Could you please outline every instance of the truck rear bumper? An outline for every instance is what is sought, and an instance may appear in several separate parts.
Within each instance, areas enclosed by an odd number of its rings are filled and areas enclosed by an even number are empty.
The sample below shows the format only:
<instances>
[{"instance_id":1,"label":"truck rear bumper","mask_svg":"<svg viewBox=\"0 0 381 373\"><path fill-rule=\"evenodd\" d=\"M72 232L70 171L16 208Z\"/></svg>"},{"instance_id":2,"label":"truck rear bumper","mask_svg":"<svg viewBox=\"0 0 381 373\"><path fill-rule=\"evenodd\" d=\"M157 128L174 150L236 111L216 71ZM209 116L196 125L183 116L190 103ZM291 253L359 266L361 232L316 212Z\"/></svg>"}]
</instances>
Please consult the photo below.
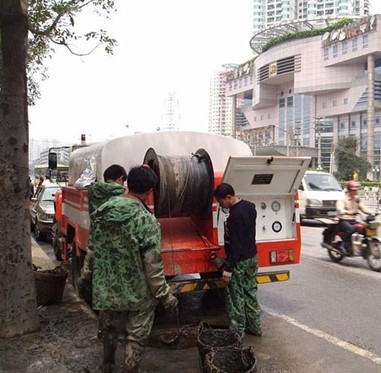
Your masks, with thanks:
<instances>
[{"instance_id":1,"label":"truck rear bumper","mask_svg":"<svg viewBox=\"0 0 381 373\"><path fill-rule=\"evenodd\" d=\"M208 290L220 288L224 288L227 284L220 278L198 278L194 278L180 279L174 278L168 281L172 292L175 293L179 293L195 291ZM263 284L268 283L285 281L289 280L290 276L290 272L287 270L283 271L278 271L262 272L257 275L257 280L258 284Z\"/></svg>"}]
</instances>

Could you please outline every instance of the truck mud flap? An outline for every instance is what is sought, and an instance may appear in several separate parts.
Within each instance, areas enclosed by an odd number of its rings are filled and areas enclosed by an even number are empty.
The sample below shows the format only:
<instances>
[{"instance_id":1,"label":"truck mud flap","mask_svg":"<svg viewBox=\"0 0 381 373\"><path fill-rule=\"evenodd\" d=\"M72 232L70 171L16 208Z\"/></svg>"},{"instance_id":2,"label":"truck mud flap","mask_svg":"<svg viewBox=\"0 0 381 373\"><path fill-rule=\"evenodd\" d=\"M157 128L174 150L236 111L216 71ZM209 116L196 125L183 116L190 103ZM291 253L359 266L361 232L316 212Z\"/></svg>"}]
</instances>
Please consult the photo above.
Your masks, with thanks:
<instances>
[{"instance_id":1,"label":"truck mud flap","mask_svg":"<svg viewBox=\"0 0 381 373\"><path fill-rule=\"evenodd\" d=\"M219 278L215 278L203 279L196 278L196 279L181 280L173 279L168 281L172 292L175 293L179 293L195 291L208 290L220 288L224 288L226 284L223 280ZM288 281L290 277L290 272L287 270L283 271L277 271L258 273L257 278L258 284L262 284L285 281Z\"/></svg>"}]
</instances>

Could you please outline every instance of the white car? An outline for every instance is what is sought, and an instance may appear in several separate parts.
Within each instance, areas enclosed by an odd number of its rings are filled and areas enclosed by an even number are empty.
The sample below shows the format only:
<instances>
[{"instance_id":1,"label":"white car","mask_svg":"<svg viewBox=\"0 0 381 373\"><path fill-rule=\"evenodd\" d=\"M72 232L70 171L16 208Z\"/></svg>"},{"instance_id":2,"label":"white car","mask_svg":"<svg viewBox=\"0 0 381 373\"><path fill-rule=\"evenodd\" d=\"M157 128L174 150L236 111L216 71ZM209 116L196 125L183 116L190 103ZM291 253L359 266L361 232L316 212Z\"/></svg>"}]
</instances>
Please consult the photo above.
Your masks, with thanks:
<instances>
[{"instance_id":1,"label":"white car","mask_svg":"<svg viewBox=\"0 0 381 373\"><path fill-rule=\"evenodd\" d=\"M318 171L306 171L299 189L298 191L299 203L299 213L301 219L310 219L326 217L336 217L336 201L344 196L344 192L341 186L335 177L329 173Z\"/></svg>"},{"instance_id":2,"label":"white car","mask_svg":"<svg viewBox=\"0 0 381 373\"><path fill-rule=\"evenodd\" d=\"M60 184L51 183L50 184L42 185L38 188L34 196L31 200L30 204L30 208L31 226L34 231L35 236L36 240L40 240L52 233L52 229L54 216L55 212L54 204L54 200L55 194L57 190L61 189Z\"/></svg>"}]
</instances>

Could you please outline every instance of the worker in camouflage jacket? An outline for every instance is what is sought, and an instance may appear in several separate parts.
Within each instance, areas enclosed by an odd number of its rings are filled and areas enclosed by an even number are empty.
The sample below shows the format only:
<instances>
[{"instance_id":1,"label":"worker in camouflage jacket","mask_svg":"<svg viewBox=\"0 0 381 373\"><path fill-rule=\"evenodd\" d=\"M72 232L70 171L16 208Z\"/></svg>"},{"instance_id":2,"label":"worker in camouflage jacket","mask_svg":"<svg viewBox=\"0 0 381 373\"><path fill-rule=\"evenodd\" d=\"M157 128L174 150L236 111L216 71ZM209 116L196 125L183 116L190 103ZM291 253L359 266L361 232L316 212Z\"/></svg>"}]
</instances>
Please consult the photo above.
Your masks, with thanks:
<instances>
[{"instance_id":1,"label":"worker in camouflage jacket","mask_svg":"<svg viewBox=\"0 0 381 373\"><path fill-rule=\"evenodd\" d=\"M127 173L123 167L114 163L106 169L103 174L104 182L96 182L90 185L88 189L88 199L90 218L90 226L89 235L92 236L92 231L93 219L91 214L111 197L116 196L123 195L126 191L124 184L127 178ZM87 249L87 253L85 257L80 279L77 284L79 294L91 307L92 303L92 277L94 261L94 254L91 245L89 244Z\"/></svg>"},{"instance_id":2,"label":"worker in camouflage jacket","mask_svg":"<svg viewBox=\"0 0 381 373\"><path fill-rule=\"evenodd\" d=\"M117 345L118 333L117 326L122 322L126 338L124 372L138 372L145 345L153 325L155 308L159 300L166 309L177 307L177 299L172 295L165 279L161 254L161 234L159 222L149 210L145 203L157 180L156 174L147 165L131 168L127 178L128 192L124 197L112 197L92 213L93 223L91 241L95 256L94 261L93 284L93 309L103 311L104 317L104 325L103 338L104 346L103 371L109 372L113 370L115 352Z\"/></svg>"}]
</instances>

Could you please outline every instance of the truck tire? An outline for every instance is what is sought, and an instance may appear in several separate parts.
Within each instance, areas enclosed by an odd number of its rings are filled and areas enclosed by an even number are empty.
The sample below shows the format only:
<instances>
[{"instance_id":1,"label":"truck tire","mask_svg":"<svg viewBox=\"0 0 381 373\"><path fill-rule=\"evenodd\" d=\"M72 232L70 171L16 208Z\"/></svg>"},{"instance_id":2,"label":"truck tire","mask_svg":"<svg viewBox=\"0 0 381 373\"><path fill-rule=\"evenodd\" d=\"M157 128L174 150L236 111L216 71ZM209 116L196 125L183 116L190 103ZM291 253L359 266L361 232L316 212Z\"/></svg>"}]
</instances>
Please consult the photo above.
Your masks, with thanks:
<instances>
[{"instance_id":1,"label":"truck tire","mask_svg":"<svg viewBox=\"0 0 381 373\"><path fill-rule=\"evenodd\" d=\"M83 257L76 254L76 244L74 239L72 246L71 259L71 265L72 283L73 287L77 290L78 290L78 286L77 285L79 277L80 279L81 274L81 270L83 266Z\"/></svg>"},{"instance_id":2,"label":"truck tire","mask_svg":"<svg viewBox=\"0 0 381 373\"><path fill-rule=\"evenodd\" d=\"M60 245L61 245L60 235L59 232L58 224L59 223L55 222L52 228L52 244L54 251L55 256L57 260L62 261L62 259L61 254L62 254Z\"/></svg>"}]
</instances>

